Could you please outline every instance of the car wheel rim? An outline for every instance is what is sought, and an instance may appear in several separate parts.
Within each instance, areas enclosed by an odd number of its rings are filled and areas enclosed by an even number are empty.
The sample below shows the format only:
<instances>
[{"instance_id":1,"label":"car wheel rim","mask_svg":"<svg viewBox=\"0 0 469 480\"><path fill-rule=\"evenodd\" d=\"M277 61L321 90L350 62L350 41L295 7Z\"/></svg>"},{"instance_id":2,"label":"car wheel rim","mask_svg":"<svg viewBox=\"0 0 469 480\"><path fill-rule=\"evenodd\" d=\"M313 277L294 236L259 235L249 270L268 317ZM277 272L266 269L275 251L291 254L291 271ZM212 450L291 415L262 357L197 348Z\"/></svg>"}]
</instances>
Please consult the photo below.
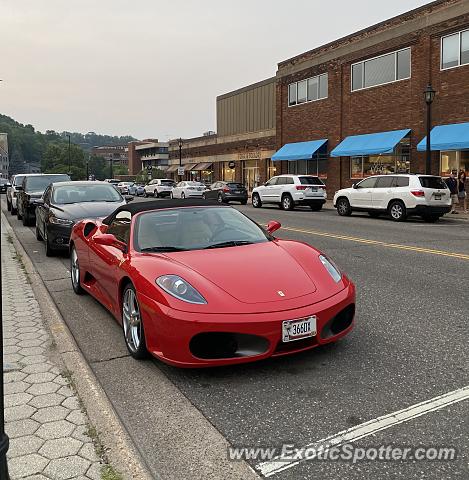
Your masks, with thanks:
<instances>
[{"instance_id":1,"label":"car wheel rim","mask_svg":"<svg viewBox=\"0 0 469 480\"><path fill-rule=\"evenodd\" d=\"M343 201L339 203L339 212L343 214L346 212L347 208L346 203Z\"/></svg>"},{"instance_id":2,"label":"car wheel rim","mask_svg":"<svg viewBox=\"0 0 469 480\"><path fill-rule=\"evenodd\" d=\"M258 205L258 199L257 195L255 195L252 200L253 205L256 206Z\"/></svg>"},{"instance_id":3,"label":"car wheel rim","mask_svg":"<svg viewBox=\"0 0 469 480\"><path fill-rule=\"evenodd\" d=\"M138 304L135 293L132 289L128 289L125 293L123 304L123 324L125 339L129 349L133 352L137 351L141 342L141 319Z\"/></svg>"},{"instance_id":4,"label":"car wheel rim","mask_svg":"<svg viewBox=\"0 0 469 480\"><path fill-rule=\"evenodd\" d=\"M80 272L79 268L79 264L77 254L75 248L72 250L71 259L71 273L72 283L74 287L78 287L79 285Z\"/></svg>"},{"instance_id":5,"label":"car wheel rim","mask_svg":"<svg viewBox=\"0 0 469 480\"><path fill-rule=\"evenodd\" d=\"M218 198L218 202L221 203L222 203L223 200L221 195L219 195Z\"/></svg>"},{"instance_id":6,"label":"car wheel rim","mask_svg":"<svg viewBox=\"0 0 469 480\"><path fill-rule=\"evenodd\" d=\"M289 209L290 207L290 199L287 197L285 197L283 201L284 209Z\"/></svg>"},{"instance_id":7,"label":"car wheel rim","mask_svg":"<svg viewBox=\"0 0 469 480\"><path fill-rule=\"evenodd\" d=\"M392 206L391 210L391 214L393 218L398 219L402 216L402 207L398 204L396 204Z\"/></svg>"}]
</instances>

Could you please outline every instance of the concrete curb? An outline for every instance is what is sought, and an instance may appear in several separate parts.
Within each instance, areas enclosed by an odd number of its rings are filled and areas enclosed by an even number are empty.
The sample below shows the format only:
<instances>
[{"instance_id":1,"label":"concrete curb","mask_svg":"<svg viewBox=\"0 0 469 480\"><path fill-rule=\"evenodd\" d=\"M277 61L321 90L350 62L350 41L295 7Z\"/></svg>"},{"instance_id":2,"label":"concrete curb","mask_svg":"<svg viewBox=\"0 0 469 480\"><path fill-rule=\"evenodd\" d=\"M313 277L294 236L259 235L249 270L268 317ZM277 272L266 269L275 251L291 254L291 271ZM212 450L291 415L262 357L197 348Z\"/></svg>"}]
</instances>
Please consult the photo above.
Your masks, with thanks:
<instances>
[{"instance_id":1,"label":"concrete curb","mask_svg":"<svg viewBox=\"0 0 469 480\"><path fill-rule=\"evenodd\" d=\"M14 247L21 257L43 316L47 323L57 347L57 352L60 356L66 368L71 372L73 381L80 399L83 403L90 421L97 431L111 465L127 479L138 480L148 480L156 478L149 473L144 461L118 416L108 398L79 349L74 339L56 307L43 282L12 228L6 215L2 212L1 214L7 226L7 232L11 237Z\"/></svg>"}]
</instances>

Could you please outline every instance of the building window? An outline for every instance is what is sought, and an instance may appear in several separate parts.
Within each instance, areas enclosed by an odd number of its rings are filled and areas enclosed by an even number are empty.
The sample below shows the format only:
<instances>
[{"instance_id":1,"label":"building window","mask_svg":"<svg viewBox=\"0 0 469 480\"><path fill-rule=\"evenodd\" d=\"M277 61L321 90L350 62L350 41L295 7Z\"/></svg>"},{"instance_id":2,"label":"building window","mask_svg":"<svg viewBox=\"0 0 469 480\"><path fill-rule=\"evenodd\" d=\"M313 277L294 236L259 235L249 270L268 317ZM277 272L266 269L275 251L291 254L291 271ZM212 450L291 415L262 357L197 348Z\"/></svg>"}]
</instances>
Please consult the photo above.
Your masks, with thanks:
<instances>
[{"instance_id":1,"label":"building window","mask_svg":"<svg viewBox=\"0 0 469 480\"><path fill-rule=\"evenodd\" d=\"M320 154L315 156L315 158L308 160L288 161L288 173L295 175L314 175L324 179L327 178L327 169L328 161L327 154Z\"/></svg>"},{"instance_id":2,"label":"building window","mask_svg":"<svg viewBox=\"0 0 469 480\"><path fill-rule=\"evenodd\" d=\"M351 86L353 91L389 83L410 78L411 74L411 48L404 49L356 63L351 66L351 71L352 79Z\"/></svg>"},{"instance_id":3,"label":"building window","mask_svg":"<svg viewBox=\"0 0 469 480\"><path fill-rule=\"evenodd\" d=\"M380 155L360 156L350 157L350 163L351 171L350 175L352 179L361 179L372 175L400 173L410 173L410 138L404 138L396 147L393 155Z\"/></svg>"},{"instance_id":4,"label":"building window","mask_svg":"<svg viewBox=\"0 0 469 480\"><path fill-rule=\"evenodd\" d=\"M469 150L464 150L462 151L444 151L440 152L440 171L442 176L449 176L452 170L456 170L458 171L463 170L469 175Z\"/></svg>"},{"instance_id":5,"label":"building window","mask_svg":"<svg viewBox=\"0 0 469 480\"><path fill-rule=\"evenodd\" d=\"M441 45L441 69L447 69L469 64L469 30L466 30L452 34L442 38Z\"/></svg>"},{"instance_id":6,"label":"building window","mask_svg":"<svg viewBox=\"0 0 469 480\"><path fill-rule=\"evenodd\" d=\"M328 74L326 73L311 78L290 84L288 88L288 105L291 106L308 102L324 99L328 97Z\"/></svg>"}]
</instances>

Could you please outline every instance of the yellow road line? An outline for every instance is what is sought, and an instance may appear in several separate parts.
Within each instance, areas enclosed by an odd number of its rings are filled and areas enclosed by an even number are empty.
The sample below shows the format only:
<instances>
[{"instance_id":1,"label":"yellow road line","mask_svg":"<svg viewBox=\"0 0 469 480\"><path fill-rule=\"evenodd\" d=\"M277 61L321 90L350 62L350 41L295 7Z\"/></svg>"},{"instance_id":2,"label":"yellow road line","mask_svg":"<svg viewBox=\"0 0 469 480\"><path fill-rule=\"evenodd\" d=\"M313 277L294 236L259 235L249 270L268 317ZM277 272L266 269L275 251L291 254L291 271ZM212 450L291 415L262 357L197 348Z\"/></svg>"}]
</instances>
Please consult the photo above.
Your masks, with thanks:
<instances>
[{"instance_id":1,"label":"yellow road line","mask_svg":"<svg viewBox=\"0 0 469 480\"><path fill-rule=\"evenodd\" d=\"M318 236L327 237L353 242L379 246L387 248L391 248L435 255L457 258L469 261L469 254L458 253L413 246L390 243L362 238L336 234L325 232L287 227L282 227L283 230Z\"/></svg>"}]
</instances>

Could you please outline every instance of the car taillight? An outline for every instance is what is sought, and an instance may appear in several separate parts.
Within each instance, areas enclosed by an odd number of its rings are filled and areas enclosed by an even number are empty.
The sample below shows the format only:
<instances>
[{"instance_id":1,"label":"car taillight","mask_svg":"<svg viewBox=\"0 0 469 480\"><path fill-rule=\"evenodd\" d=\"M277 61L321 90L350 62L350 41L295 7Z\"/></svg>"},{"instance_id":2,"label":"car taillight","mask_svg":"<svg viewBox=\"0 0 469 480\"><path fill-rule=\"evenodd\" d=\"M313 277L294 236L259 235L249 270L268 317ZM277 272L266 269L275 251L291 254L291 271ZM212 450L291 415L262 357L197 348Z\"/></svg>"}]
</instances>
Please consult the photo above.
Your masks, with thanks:
<instances>
[{"instance_id":1,"label":"car taillight","mask_svg":"<svg viewBox=\"0 0 469 480\"><path fill-rule=\"evenodd\" d=\"M319 185L318 188L325 190L326 190L326 186L324 185Z\"/></svg>"},{"instance_id":2,"label":"car taillight","mask_svg":"<svg viewBox=\"0 0 469 480\"><path fill-rule=\"evenodd\" d=\"M308 187L305 185L297 185L296 188L298 190L306 190Z\"/></svg>"},{"instance_id":3,"label":"car taillight","mask_svg":"<svg viewBox=\"0 0 469 480\"><path fill-rule=\"evenodd\" d=\"M411 193L416 197L425 197L425 192L422 190L412 190Z\"/></svg>"},{"instance_id":4,"label":"car taillight","mask_svg":"<svg viewBox=\"0 0 469 480\"><path fill-rule=\"evenodd\" d=\"M226 187L224 187L223 190L223 192L230 192L230 188Z\"/></svg>"}]
</instances>

